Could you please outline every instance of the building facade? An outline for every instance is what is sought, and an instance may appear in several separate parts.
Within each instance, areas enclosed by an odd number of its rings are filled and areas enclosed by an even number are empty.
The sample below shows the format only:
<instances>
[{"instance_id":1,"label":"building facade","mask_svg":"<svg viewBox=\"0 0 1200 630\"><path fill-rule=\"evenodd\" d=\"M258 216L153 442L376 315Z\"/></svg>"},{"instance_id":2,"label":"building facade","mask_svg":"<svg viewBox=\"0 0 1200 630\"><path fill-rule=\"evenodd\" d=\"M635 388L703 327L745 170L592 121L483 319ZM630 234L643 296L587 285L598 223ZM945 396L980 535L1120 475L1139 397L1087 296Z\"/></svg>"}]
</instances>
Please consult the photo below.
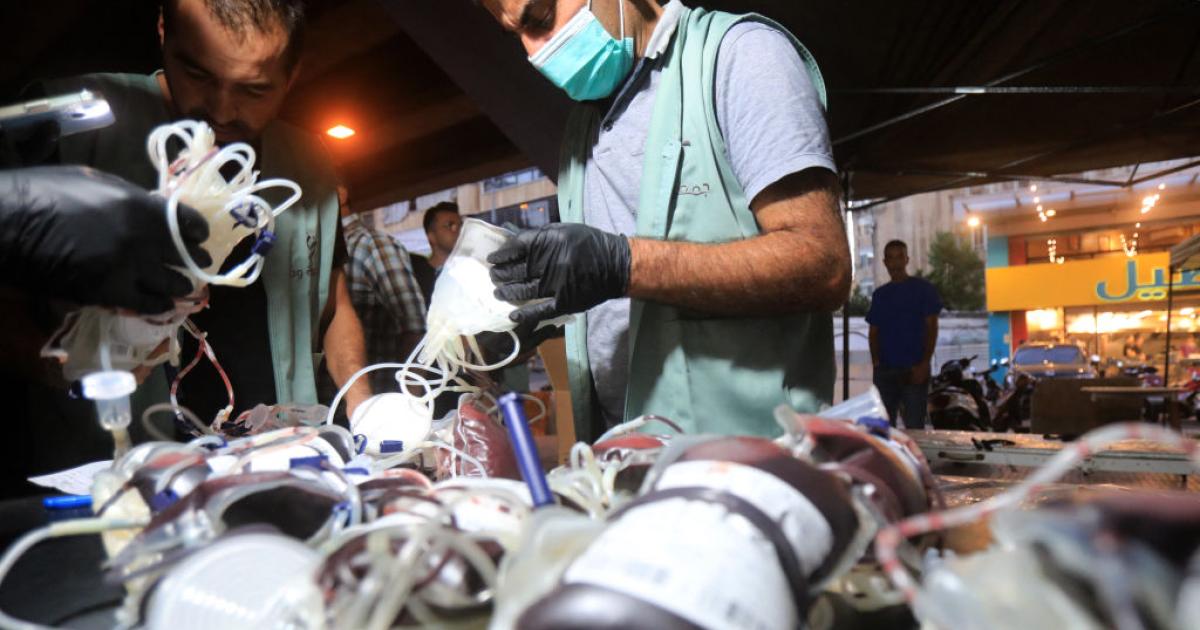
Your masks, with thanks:
<instances>
[{"instance_id":1,"label":"building facade","mask_svg":"<svg viewBox=\"0 0 1200 630\"><path fill-rule=\"evenodd\" d=\"M1170 350L1172 357L1196 354L1197 309L1200 305L1200 279L1193 274L1168 274L1168 249L1200 232L1200 167L1176 169L1187 164L1165 163L1087 173L1071 182L1049 181L1031 182L1012 192L972 196L962 199L961 213L979 218L987 240L987 299L989 314L989 356L996 358L1007 357L1025 342L1073 343L1105 364L1137 360L1161 367ZM1168 320L1172 334L1169 351L1167 343ZM1168 312L1168 288L1172 289L1171 307Z\"/></svg>"},{"instance_id":2,"label":"building facade","mask_svg":"<svg viewBox=\"0 0 1200 630\"><path fill-rule=\"evenodd\" d=\"M404 201L363 213L363 220L393 236L412 253L427 254L430 250L422 225L425 210L437 204L448 201L457 203L461 216L478 218L497 225L509 224L521 228L537 227L557 220L557 200L555 185L536 168L528 168L422 196L414 200Z\"/></svg>"}]
</instances>

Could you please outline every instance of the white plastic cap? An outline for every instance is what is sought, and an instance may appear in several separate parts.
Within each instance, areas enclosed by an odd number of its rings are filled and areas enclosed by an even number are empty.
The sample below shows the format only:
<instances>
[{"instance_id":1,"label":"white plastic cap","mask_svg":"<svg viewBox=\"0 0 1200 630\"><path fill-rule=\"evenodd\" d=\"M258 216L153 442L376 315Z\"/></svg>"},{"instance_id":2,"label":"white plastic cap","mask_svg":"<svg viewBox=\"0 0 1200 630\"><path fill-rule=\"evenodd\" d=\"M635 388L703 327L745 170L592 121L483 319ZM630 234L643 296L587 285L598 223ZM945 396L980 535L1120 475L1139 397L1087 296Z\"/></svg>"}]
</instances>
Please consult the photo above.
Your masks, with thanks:
<instances>
[{"instance_id":1,"label":"white plastic cap","mask_svg":"<svg viewBox=\"0 0 1200 630\"><path fill-rule=\"evenodd\" d=\"M409 395L397 392L376 394L359 405L350 419L351 433L366 435L368 442L368 449L378 450L382 441L399 441L409 448L427 439L431 429L433 409L431 404L424 403Z\"/></svg>"},{"instance_id":2,"label":"white plastic cap","mask_svg":"<svg viewBox=\"0 0 1200 630\"><path fill-rule=\"evenodd\" d=\"M110 400L128 396L134 392L137 386L135 377L131 372L119 370L90 373L82 378L83 395L87 398L93 400Z\"/></svg>"}]
</instances>

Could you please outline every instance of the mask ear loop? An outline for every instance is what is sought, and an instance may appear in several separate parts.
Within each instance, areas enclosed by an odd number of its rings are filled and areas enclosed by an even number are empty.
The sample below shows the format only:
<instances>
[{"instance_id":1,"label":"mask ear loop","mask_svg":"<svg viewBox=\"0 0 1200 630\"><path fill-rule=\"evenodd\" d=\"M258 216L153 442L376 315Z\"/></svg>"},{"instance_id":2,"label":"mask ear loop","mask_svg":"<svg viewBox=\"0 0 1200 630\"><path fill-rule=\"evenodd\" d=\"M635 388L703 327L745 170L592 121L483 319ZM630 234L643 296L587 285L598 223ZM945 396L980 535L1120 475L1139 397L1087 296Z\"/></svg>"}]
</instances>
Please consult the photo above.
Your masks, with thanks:
<instances>
[{"instance_id":1,"label":"mask ear loop","mask_svg":"<svg viewBox=\"0 0 1200 630\"><path fill-rule=\"evenodd\" d=\"M623 43L625 36L625 21L624 8L625 0L618 0L619 22L620 20L619 32L620 34L618 43ZM588 0L586 8L588 12L592 12L593 0Z\"/></svg>"},{"instance_id":2,"label":"mask ear loop","mask_svg":"<svg viewBox=\"0 0 1200 630\"><path fill-rule=\"evenodd\" d=\"M626 40L624 7L625 0L618 0L620 27L620 39L618 43L623 45L625 38Z\"/></svg>"}]
</instances>

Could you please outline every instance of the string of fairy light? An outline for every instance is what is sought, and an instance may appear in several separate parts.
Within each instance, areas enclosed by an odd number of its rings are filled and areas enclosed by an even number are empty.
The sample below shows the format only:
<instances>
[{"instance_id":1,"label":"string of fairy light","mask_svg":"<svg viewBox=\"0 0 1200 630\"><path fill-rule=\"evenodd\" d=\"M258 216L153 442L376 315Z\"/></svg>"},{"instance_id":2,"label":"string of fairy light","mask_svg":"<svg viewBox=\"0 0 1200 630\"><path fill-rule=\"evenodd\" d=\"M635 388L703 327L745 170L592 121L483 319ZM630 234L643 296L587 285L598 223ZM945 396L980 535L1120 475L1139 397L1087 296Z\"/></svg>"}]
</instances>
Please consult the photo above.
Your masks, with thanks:
<instances>
[{"instance_id":1,"label":"string of fairy light","mask_svg":"<svg viewBox=\"0 0 1200 630\"><path fill-rule=\"evenodd\" d=\"M1065 258L1057 255L1057 241L1054 237L1047 240L1049 261L1055 264L1062 264L1065 262Z\"/></svg>"},{"instance_id":2,"label":"string of fairy light","mask_svg":"<svg viewBox=\"0 0 1200 630\"><path fill-rule=\"evenodd\" d=\"M1044 223L1048 221L1049 218L1056 216L1056 210L1052 208L1046 208L1041 202L1040 196L1033 196L1033 203L1036 204L1036 208L1040 221ZM1032 184L1030 187L1030 192L1037 193L1038 188L1036 184Z\"/></svg>"},{"instance_id":3,"label":"string of fairy light","mask_svg":"<svg viewBox=\"0 0 1200 630\"><path fill-rule=\"evenodd\" d=\"M1029 186L1030 193L1034 193L1033 202L1036 206L1036 211L1041 222L1045 223L1056 215L1056 210L1053 208L1049 208L1041 203L1041 197L1037 195L1038 187L1035 183ZM1055 264L1061 264L1065 262L1065 258L1057 255L1057 242L1056 238L1049 238L1047 242L1049 262Z\"/></svg>"},{"instance_id":4,"label":"string of fairy light","mask_svg":"<svg viewBox=\"0 0 1200 630\"><path fill-rule=\"evenodd\" d=\"M1133 257L1137 255L1140 232L1142 225L1141 221L1136 221L1131 236L1127 236L1124 232L1119 235L1123 252L1129 257ZM1035 184L1031 184L1029 188L1030 192L1035 194L1033 200L1040 221L1044 223L1056 216L1056 209L1044 206L1041 202L1041 198L1036 194L1039 187ZM1146 215L1155 207L1161 197L1161 193L1165 188L1165 184L1161 183L1156 187L1159 192L1143 197L1139 215ZM1056 237L1047 238L1048 259L1050 263L1061 264L1065 262L1065 257L1058 255L1057 241Z\"/></svg>"},{"instance_id":5,"label":"string of fairy light","mask_svg":"<svg viewBox=\"0 0 1200 630\"><path fill-rule=\"evenodd\" d=\"M1120 236L1122 248L1128 258L1136 256L1139 235L1139 231L1141 227L1141 221L1135 222L1133 233L1131 238L1127 238L1123 232ZM1161 196L1161 192L1157 192L1143 198L1140 210L1140 215L1146 215L1152 210L1159 200ZM1160 183L1157 188L1158 191L1163 191L1166 184Z\"/></svg>"}]
</instances>

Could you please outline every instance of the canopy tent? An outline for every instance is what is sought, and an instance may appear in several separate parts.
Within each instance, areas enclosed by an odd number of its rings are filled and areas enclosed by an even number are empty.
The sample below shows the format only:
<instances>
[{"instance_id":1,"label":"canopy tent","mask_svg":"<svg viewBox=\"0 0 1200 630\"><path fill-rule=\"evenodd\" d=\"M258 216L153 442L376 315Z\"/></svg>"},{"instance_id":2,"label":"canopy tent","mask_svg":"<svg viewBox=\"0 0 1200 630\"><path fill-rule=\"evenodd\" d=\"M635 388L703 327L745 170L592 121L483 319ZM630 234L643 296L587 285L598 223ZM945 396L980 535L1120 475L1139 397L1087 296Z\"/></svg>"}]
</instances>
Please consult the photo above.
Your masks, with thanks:
<instances>
[{"instance_id":1,"label":"canopy tent","mask_svg":"<svg viewBox=\"0 0 1200 630\"><path fill-rule=\"evenodd\" d=\"M735 2L714 0L696 3L716 9L760 12L784 24L809 48L820 64L829 92L828 122L846 193L859 209L916 193L1010 179L1082 179L1066 175L1112 166L1196 156L1200 131L1200 3L1172 0L1132 3L1110 0L1084 3L1065 1L981 0L969 3L925 0L840 2L836 0ZM537 166L549 174L556 173L559 133L570 103L535 74L514 38L507 36L470 0L453 0L437 4L391 0L385 3L405 30ZM842 375L849 374L849 315L842 309ZM1162 174L1134 172L1125 182L1093 182L1125 187ZM849 378L843 378L842 399L849 397Z\"/></svg>"},{"instance_id":2,"label":"canopy tent","mask_svg":"<svg viewBox=\"0 0 1200 630\"><path fill-rule=\"evenodd\" d=\"M813 51L829 88L829 120L837 162L844 171L853 200L880 200L936 189L1007 179L1053 178L1114 165L1166 160L1200 154L1200 2L1189 0L973 0L858 0L690 0L690 4L735 11L758 11L783 23ZM556 171L558 141L570 102L531 69L516 39L501 30L473 0L315 0L301 76L283 113L285 119L319 133L335 122L346 122L360 133L330 147L361 210L534 164L553 177ZM52 13L30 3L3 3L0 12L8 54L0 62L0 101L13 101L21 84L32 78L102 70L149 70L158 66L154 3L138 0L63 0Z\"/></svg>"},{"instance_id":3,"label":"canopy tent","mask_svg":"<svg viewBox=\"0 0 1200 630\"><path fill-rule=\"evenodd\" d=\"M1177 0L1130 3L1117 0L1091 2L990 0L969 3L925 0L889 1L718 1L694 2L715 9L760 12L784 24L806 44L821 65L829 91L829 120L837 162L849 180L850 195L856 200L887 199L925 191L1007 179L1047 178L1111 166L1197 155L1200 138L1200 3ZM505 34L470 0L452 0L436 3L391 0L385 3L405 32L427 52L531 160L549 174L556 172L558 133L569 103L531 69L514 37Z\"/></svg>"},{"instance_id":4,"label":"canopy tent","mask_svg":"<svg viewBox=\"0 0 1200 630\"><path fill-rule=\"evenodd\" d=\"M916 193L1010 179L1083 179L1069 174L1119 165L1161 161L1200 154L1200 3L1193 0L974 0L968 3L951 0L688 0L694 5L740 12L757 11L784 24L805 43L820 63L829 92L828 119L837 161L849 199L859 208ZM516 39L503 31L474 0L313 0L309 40L297 81L282 118L318 133L336 123L350 123L360 134L329 147L360 211L533 164L552 177L557 171L558 146L570 102L532 69ZM158 66L154 4L140 0L63 0L52 13L29 3L2 3L0 17L9 54L0 59L0 103L15 100L19 87L29 79L91 71L148 71ZM1163 174L1134 171L1125 181L1087 181L1122 187Z\"/></svg>"}]
</instances>

